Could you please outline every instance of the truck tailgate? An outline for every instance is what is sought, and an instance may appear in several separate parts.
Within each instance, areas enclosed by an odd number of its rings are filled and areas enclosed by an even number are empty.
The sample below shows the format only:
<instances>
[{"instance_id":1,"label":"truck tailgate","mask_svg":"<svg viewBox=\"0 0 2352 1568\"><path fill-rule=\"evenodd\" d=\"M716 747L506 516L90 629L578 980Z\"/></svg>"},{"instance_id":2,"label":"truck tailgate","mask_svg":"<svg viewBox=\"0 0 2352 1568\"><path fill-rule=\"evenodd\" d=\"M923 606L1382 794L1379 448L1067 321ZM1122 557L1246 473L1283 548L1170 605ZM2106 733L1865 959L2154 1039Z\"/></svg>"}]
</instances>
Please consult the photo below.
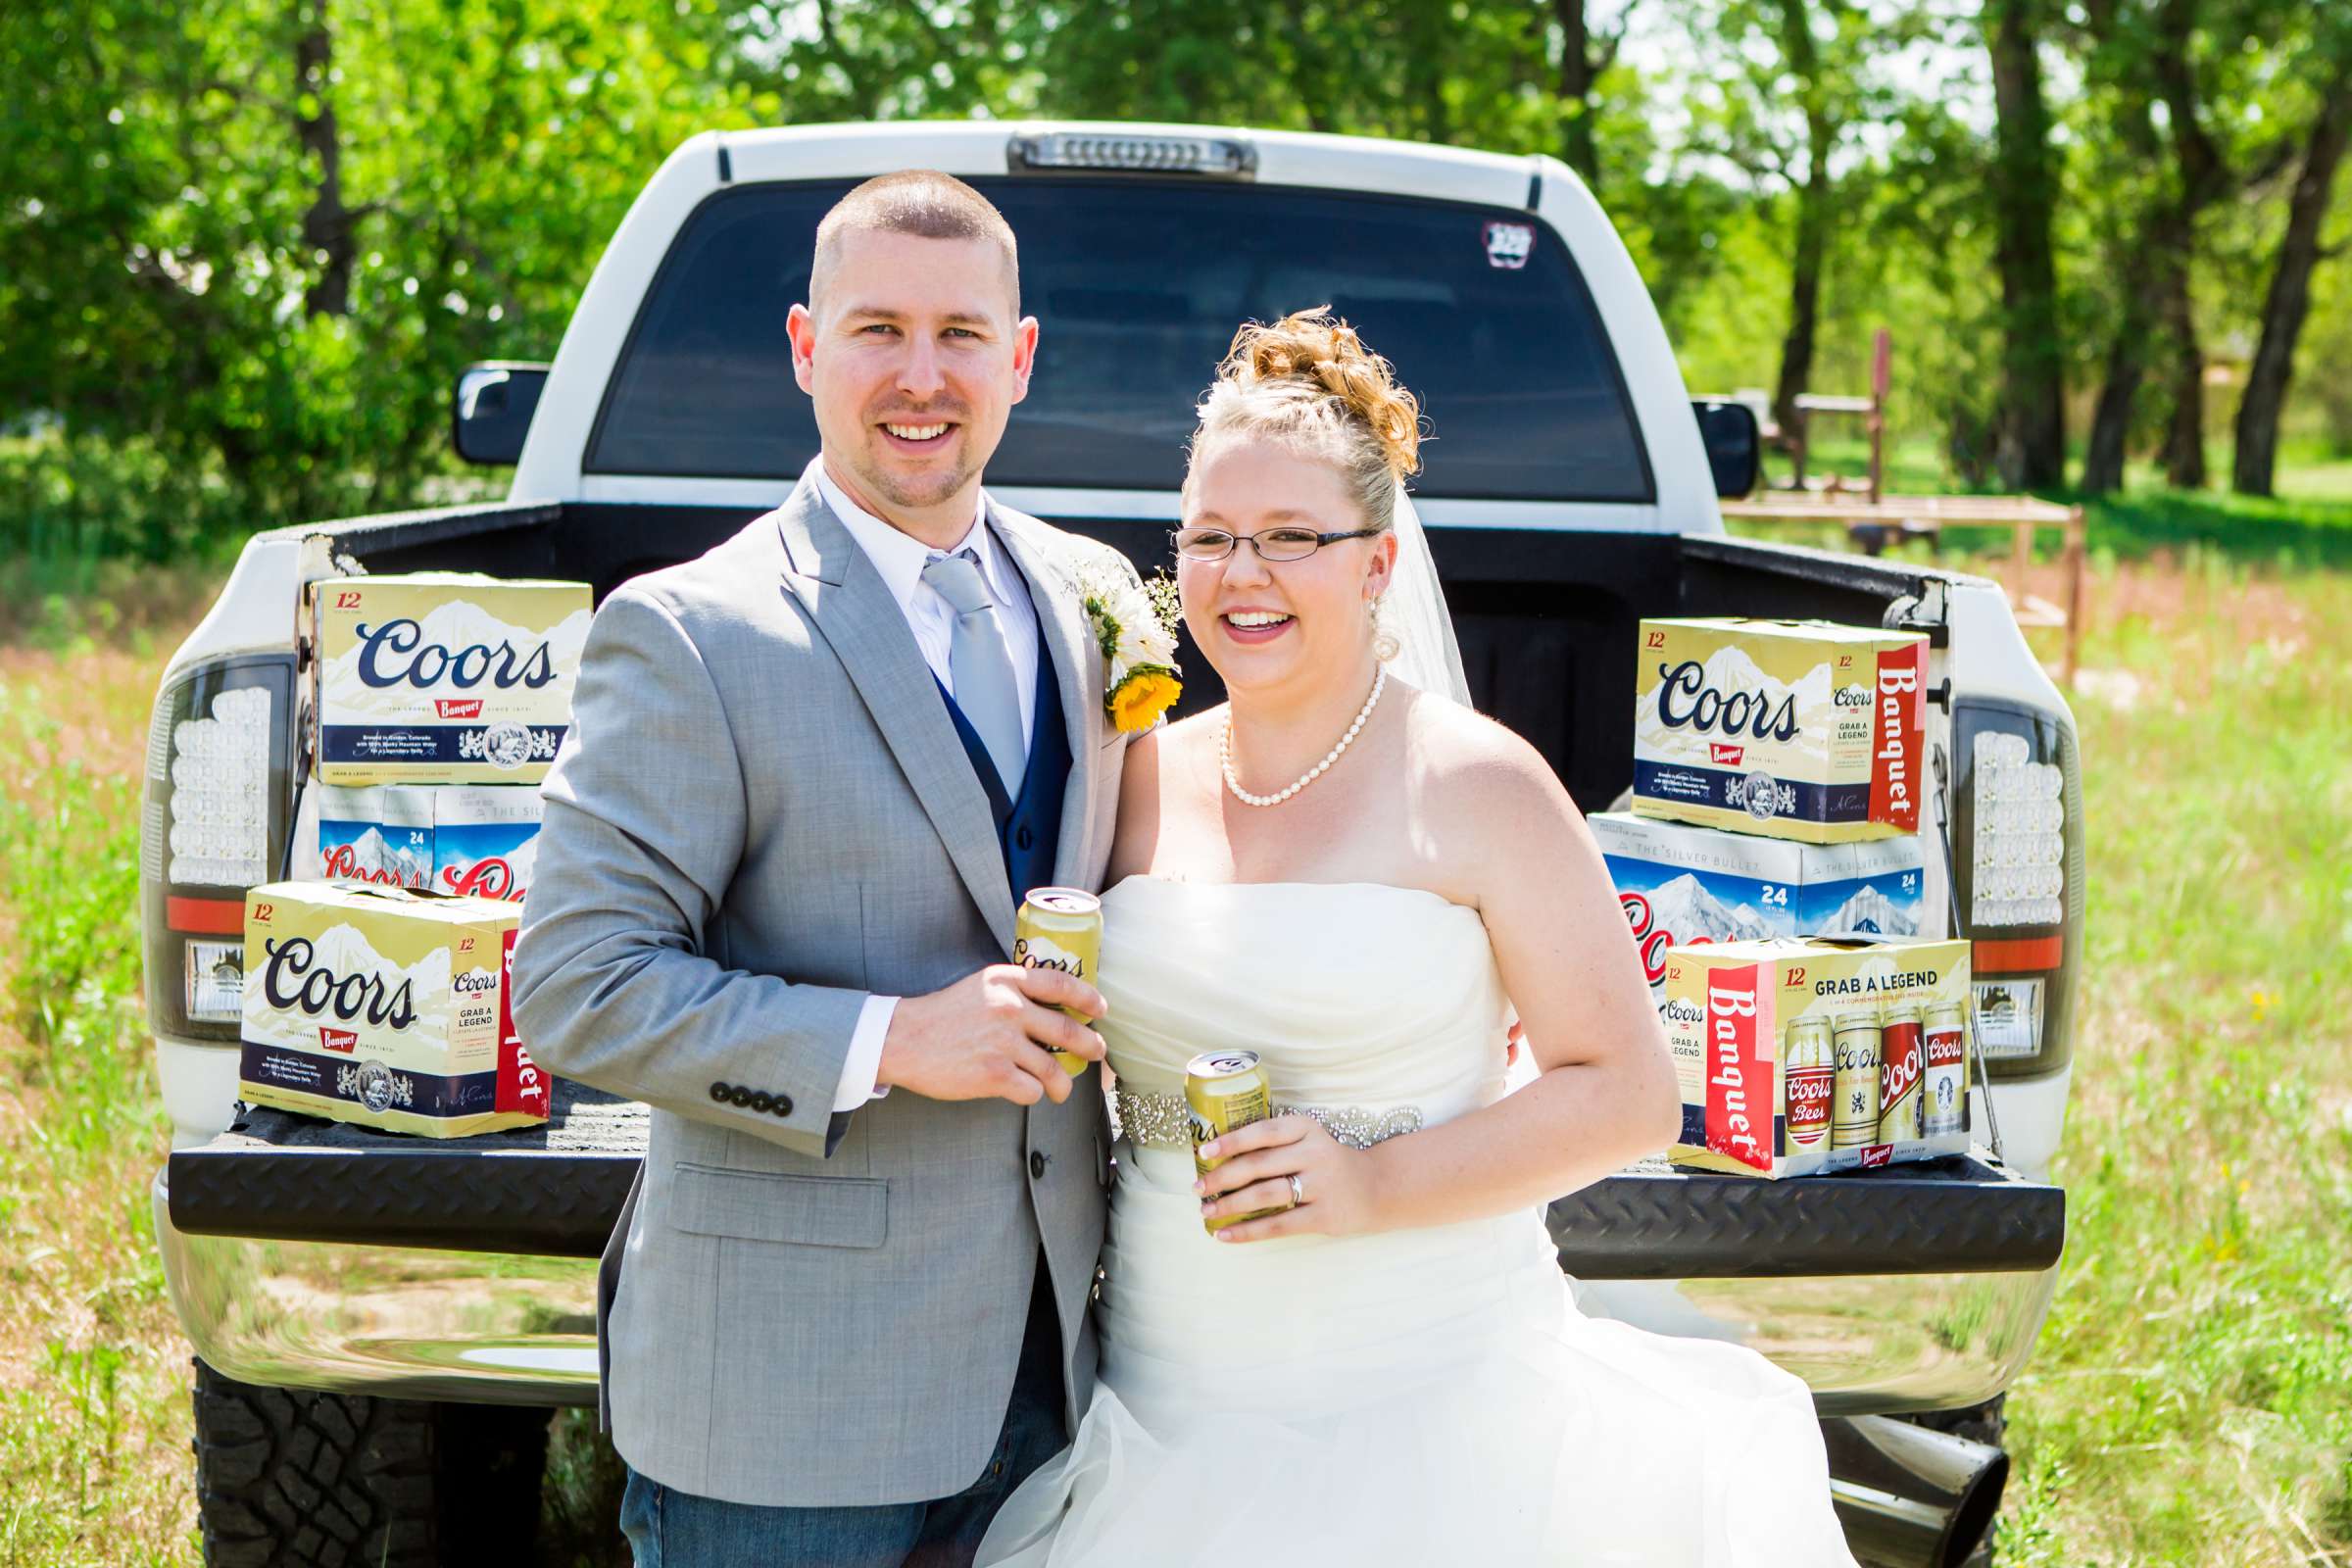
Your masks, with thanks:
<instances>
[{"instance_id":1,"label":"truck tailgate","mask_svg":"<svg viewBox=\"0 0 2352 1568\"><path fill-rule=\"evenodd\" d=\"M208 1146L172 1152L167 1175L171 1221L182 1233L581 1257L598 1255L618 1216L646 1143L647 1107L559 1080L552 1120L545 1126L441 1143L255 1108ZM1622 1173L1552 1202L1546 1217L1565 1271L1584 1279L1658 1280L2041 1271L2058 1261L2064 1239L2064 1191L2025 1180L1983 1157L1957 1157L1826 1177L1771 1182L1698 1172Z\"/></svg>"}]
</instances>

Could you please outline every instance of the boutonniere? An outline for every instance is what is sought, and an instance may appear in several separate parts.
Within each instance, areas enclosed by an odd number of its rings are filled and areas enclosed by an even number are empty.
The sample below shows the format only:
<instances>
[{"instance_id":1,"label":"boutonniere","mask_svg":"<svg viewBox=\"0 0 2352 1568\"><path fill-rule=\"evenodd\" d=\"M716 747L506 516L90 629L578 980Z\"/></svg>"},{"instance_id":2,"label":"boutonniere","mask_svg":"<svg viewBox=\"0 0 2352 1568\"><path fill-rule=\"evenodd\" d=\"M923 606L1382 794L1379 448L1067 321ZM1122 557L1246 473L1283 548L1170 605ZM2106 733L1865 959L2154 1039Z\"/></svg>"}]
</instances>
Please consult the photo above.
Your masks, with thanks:
<instances>
[{"instance_id":1,"label":"boutonniere","mask_svg":"<svg viewBox=\"0 0 2352 1568\"><path fill-rule=\"evenodd\" d=\"M1135 733L1150 729L1181 696L1180 670L1175 662L1179 613L1174 582L1159 574L1147 586L1130 571L1091 567L1078 575L1083 609L1106 663L1104 710L1107 718L1120 732Z\"/></svg>"}]
</instances>

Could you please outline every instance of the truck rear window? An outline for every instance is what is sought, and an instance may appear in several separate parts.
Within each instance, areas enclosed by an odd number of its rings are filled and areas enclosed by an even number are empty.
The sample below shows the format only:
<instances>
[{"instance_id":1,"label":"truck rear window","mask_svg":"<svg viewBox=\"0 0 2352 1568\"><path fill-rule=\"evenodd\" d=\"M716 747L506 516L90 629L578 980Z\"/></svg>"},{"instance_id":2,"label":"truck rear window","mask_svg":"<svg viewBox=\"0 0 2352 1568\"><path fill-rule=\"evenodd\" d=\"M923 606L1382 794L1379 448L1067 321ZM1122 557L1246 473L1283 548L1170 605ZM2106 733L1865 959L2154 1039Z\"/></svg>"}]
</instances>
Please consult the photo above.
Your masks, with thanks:
<instances>
[{"instance_id":1,"label":"truck rear window","mask_svg":"<svg viewBox=\"0 0 2352 1568\"><path fill-rule=\"evenodd\" d=\"M1645 501L1654 493L1615 360L1582 278L1555 234L1526 214L1503 209L1254 186L1002 178L975 181L1004 212L1021 243L1023 309L1042 322L1038 370L987 473L992 484L1174 490L1195 404L1240 322L1328 302L1357 327L1422 400L1433 431L1417 492L1458 498ZM733 188L700 207L663 263L628 341L589 447L589 472L715 477L795 478L818 445L809 402L793 381L785 317L805 297L815 225L849 182Z\"/></svg>"}]
</instances>

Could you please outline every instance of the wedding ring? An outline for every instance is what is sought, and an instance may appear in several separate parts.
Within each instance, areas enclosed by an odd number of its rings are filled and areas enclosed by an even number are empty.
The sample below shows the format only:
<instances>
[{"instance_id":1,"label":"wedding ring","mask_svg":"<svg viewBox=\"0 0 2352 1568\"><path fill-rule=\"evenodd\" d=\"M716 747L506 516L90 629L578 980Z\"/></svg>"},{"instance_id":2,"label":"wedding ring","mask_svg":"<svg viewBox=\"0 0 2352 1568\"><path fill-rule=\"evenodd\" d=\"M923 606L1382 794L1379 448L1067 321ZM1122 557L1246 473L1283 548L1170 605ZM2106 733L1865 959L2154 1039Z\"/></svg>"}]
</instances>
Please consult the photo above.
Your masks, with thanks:
<instances>
[{"instance_id":1,"label":"wedding ring","mask_svg":"<svg viewBox=\"0 0 2352 1568\"><path fill-rule=\"evenodd\" d=\"M1287 1177L1292 1195L1292 1207L1301 1206L1305 1201L1301 1174L1294 1173Z\"/></svg>"}]
</instances>

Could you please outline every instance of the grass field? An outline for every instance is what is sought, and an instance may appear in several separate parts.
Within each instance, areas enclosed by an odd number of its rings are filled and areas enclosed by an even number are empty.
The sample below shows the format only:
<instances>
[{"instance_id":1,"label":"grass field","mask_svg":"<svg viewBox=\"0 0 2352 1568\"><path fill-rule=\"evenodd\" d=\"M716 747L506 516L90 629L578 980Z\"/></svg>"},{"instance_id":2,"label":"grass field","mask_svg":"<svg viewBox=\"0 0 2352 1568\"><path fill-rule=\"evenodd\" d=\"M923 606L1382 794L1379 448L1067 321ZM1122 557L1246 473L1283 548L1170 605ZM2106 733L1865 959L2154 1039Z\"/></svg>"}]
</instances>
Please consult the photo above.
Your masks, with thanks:
<instances>
[{"instance_id":1,"label":"grass field","mask_svg":"<svg viewBox=\"0 0 2352 1568\"><path fill-rule=\"evenodd\" d=\"M2094 566L2080 715L2090 849L2088 1004L2060 1175L2069 1189L2071 1236L2057 1306L2009 1406L2017 1467L2002 1562L2037 1565L2352 1563L2352 578L2192 553L2179 560ZM153 1250L146 1193L167 1139L143 1035L134 906L137 786L147 710L159 662L207 592L199 583L124 583L111 611L73 602L32 608L0 650L0 1568L195 1562L186 1361Z\"/></svg>"}]
</instances>

